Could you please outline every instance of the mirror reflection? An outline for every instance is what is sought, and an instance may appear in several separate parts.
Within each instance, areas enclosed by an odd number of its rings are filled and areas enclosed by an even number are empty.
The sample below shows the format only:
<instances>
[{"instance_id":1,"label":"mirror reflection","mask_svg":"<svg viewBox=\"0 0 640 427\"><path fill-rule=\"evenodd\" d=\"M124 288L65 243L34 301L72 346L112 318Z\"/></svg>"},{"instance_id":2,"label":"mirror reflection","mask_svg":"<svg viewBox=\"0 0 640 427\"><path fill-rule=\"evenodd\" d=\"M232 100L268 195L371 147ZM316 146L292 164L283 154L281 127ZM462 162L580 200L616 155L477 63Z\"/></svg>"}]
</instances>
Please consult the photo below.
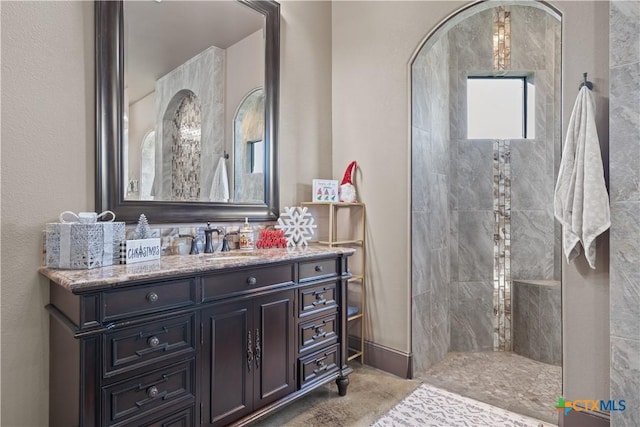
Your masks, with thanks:
<instances>
[{"instance_id":1,"label":"mirror reflection","mask_svg":"<svg viewBox=\"0 0 640 427\"><path fill-rule=\"evenodd\" d=\"M264 177L265 150L264 137L264 91L261 87L250 92L242 101L234 118L234 158L238 160L234 164L234 177L235 199L240 200L245 200L256 202L264 200L264 190L262 184Z\"/></svg>"},{"instance_id":2,"label":"mirror reflection","mask_svg":"<svg viewBox=\"0 0 640 427\"><path fill-rule=\"evenodd\" d=\"M210 202L265 203L264 175L266 164L264 137L265 111L264 102L265 60L264 15L238 2L146 2L133 1L124 3L125 71L123 138L123 184L125 200Z\"/></svg>"}]
</instances>

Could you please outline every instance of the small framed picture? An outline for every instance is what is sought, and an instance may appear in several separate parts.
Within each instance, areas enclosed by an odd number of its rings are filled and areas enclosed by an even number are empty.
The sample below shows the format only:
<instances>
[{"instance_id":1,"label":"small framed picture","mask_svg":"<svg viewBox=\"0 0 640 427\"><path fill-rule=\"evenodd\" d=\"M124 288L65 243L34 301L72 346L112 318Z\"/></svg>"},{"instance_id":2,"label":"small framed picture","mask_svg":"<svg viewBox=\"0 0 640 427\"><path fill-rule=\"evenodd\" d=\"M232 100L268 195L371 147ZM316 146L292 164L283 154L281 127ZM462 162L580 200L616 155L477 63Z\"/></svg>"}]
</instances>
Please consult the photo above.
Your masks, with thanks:
<instances>
[{"instance_id":1,"label":"small framed picture","mask_svg":"<svg viewBox=\"0 0 640 427\"><path fill-rule=\"evenodd\" d=\"M313 179L313 193L312 202L339 202L339 186L337 180Z\"/></svg>"}]
</instances>

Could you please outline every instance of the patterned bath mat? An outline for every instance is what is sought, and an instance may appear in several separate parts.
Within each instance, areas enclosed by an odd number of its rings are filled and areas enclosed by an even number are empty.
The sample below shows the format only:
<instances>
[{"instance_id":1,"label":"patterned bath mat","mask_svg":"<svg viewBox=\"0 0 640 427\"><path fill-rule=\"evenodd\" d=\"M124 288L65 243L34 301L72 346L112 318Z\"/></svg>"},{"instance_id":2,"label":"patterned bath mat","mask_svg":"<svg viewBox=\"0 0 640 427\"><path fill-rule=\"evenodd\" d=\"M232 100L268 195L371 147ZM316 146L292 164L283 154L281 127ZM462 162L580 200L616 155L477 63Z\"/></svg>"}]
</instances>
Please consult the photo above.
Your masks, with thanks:
<instances>
[{"instance_id":1,"label":"patterned bath mat","mask_svg":"<svg viewBox=\"0 0 640 427\"><path fill-rule=\"evenodd\" d=\"M532 418L521 415L455 394L426 384L423 384L412 393L394 407L375 423L373 427L395 427L399 426L432 427L542 427L549 427L553 425Z\"/></svg>"}]
</instances>

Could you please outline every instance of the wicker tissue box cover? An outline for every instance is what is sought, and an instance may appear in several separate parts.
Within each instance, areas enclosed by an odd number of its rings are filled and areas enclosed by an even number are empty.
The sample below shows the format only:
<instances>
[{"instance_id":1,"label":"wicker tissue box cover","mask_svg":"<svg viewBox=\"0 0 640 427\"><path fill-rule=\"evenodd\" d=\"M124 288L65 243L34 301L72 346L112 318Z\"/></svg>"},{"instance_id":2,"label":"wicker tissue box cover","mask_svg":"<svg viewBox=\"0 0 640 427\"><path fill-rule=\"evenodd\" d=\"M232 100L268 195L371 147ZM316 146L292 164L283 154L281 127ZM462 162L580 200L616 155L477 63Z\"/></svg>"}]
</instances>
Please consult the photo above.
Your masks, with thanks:
<instances>
[{"instance_id":1,"label":"wicker tissue box cover","mask_svg":"<svg viewBox=\"0 0 640 427\"><path fill-rule=\"evenodd\" d=\"M118 264L120 243L125 240L125 222L97 222L88 224L78 223L50 223L46 225L46 265L50 268L73 269L89 269Z\"/></svg>"}]
</instances>

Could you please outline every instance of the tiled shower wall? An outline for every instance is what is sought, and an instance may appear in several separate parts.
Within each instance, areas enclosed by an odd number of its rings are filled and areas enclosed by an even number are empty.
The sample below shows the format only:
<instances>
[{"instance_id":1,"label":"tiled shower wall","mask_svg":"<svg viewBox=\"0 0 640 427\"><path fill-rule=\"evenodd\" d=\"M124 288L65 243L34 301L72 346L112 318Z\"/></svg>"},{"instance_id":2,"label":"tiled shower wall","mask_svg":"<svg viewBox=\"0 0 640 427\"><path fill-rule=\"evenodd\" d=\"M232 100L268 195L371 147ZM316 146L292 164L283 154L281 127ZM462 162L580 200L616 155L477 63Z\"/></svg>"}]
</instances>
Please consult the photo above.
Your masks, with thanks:
<instances>
[{"instance_id":1,"label":"tiled shower wall","mask_svg":"<svg viewBox=\"0 0 640 427\"><path fill-rule=\"evenodd\" d=\"M412 70L412 284L412 341L415 371L426 369L450 351L472 351L493 350L498 333L494 313L495 276L494 271L495 226L497 220L494 213L494 140L466 140L466 76L493 73L493 11L488 9L471 16L454 25L446 34L429 39L414 62ZM511 213L504 218L511 222L511 254L510 265L512 279L559 280L559 240L554 237L553 192L560 153L560 21L536 7L511 6L511 71L520 73L533 71L536 89L536 139L504 141L502 153L510 164L511 176L505 180L511 195ZM509 267L502 256L502 269ZM503 322L502 339L506 336Z\"/></svg>"},{"instance_id":2,"label":"tiled shower wall","mask_svg":"<svg viewBox=\"0 0 640 427\"><path fill-rule=\"evenodd\" d=\"M494 140L466 140L466 79L469 74L492 73L492 10L484 11L465 20L449 32L451 48L450 71L451 116L458 120L451 120L451 169L450 192L452 225L451 236L451 351L477 351L497 348L511 349L508 333L510 329L510 282L506 283L504 305L495 308L496 272L510 269L511 280L559 280L559 239L554 236L553 193L560 152L560 22L545 11L534 7L511 6L511 71L519 74L532 72L535 86L535 139L505 141L497 145L501 148L496 152ZM494 258L496 226L493 161L501 156L507 164L505 182L510 199L510 208L506 212L506 223L510 228L510 257ZM493 309L504 310L500 334Z\"/></svg>"},{"instance_id":3,"label":"tiled shower wall","mask_svg":"<svg viewBox=\"0 0 640 427\"><path fill-rule=\"evenodd\" d=\"M611 426L618 427L640 425L640 208L640 40L640 1L610 1L610 107L609 129L611 224L610 239L610 310L611 359L610 386L612 400L627 400L625 411L611 411Z\"/></svg>"},{"instance_id":4,"label":"tiled shower wall","mask_svg":"<svg viewBox=\"0 0 640 427\"><path fill-rule=\"evenodd\" d=\"M171 127L167 123L171 121L180 101L185 93L192 92L200 100L201 128L201 141L206 142L201 144L199 183L200 187L200 200L208 201L214 174L217 163L224 150L224 128L213 124L224 123L225 50L212 46L159 79L156 84L156 137L159 143L156 144L156 177L161 176L162 182L156 184L156 200L172 200L172 174L162 172L172 170L172 142Z\"/></svg>"},{"instance_id":5,"label":"tiled shower wall","mask_svg":"<svg viewBox=\"0 0 640 427\"><path fill-rule=\"evenodd\" d=\"M412 333L414 372L423 371L444 357L450 348L449 292L450 277L449 266L449 219L448 198L449 176L449 71L449 40L442 36L433 45L426 48L429 54L419 56L413 64L412 105L412 228L413 232L412 267Z\"/></svg>"}]
</instances>

